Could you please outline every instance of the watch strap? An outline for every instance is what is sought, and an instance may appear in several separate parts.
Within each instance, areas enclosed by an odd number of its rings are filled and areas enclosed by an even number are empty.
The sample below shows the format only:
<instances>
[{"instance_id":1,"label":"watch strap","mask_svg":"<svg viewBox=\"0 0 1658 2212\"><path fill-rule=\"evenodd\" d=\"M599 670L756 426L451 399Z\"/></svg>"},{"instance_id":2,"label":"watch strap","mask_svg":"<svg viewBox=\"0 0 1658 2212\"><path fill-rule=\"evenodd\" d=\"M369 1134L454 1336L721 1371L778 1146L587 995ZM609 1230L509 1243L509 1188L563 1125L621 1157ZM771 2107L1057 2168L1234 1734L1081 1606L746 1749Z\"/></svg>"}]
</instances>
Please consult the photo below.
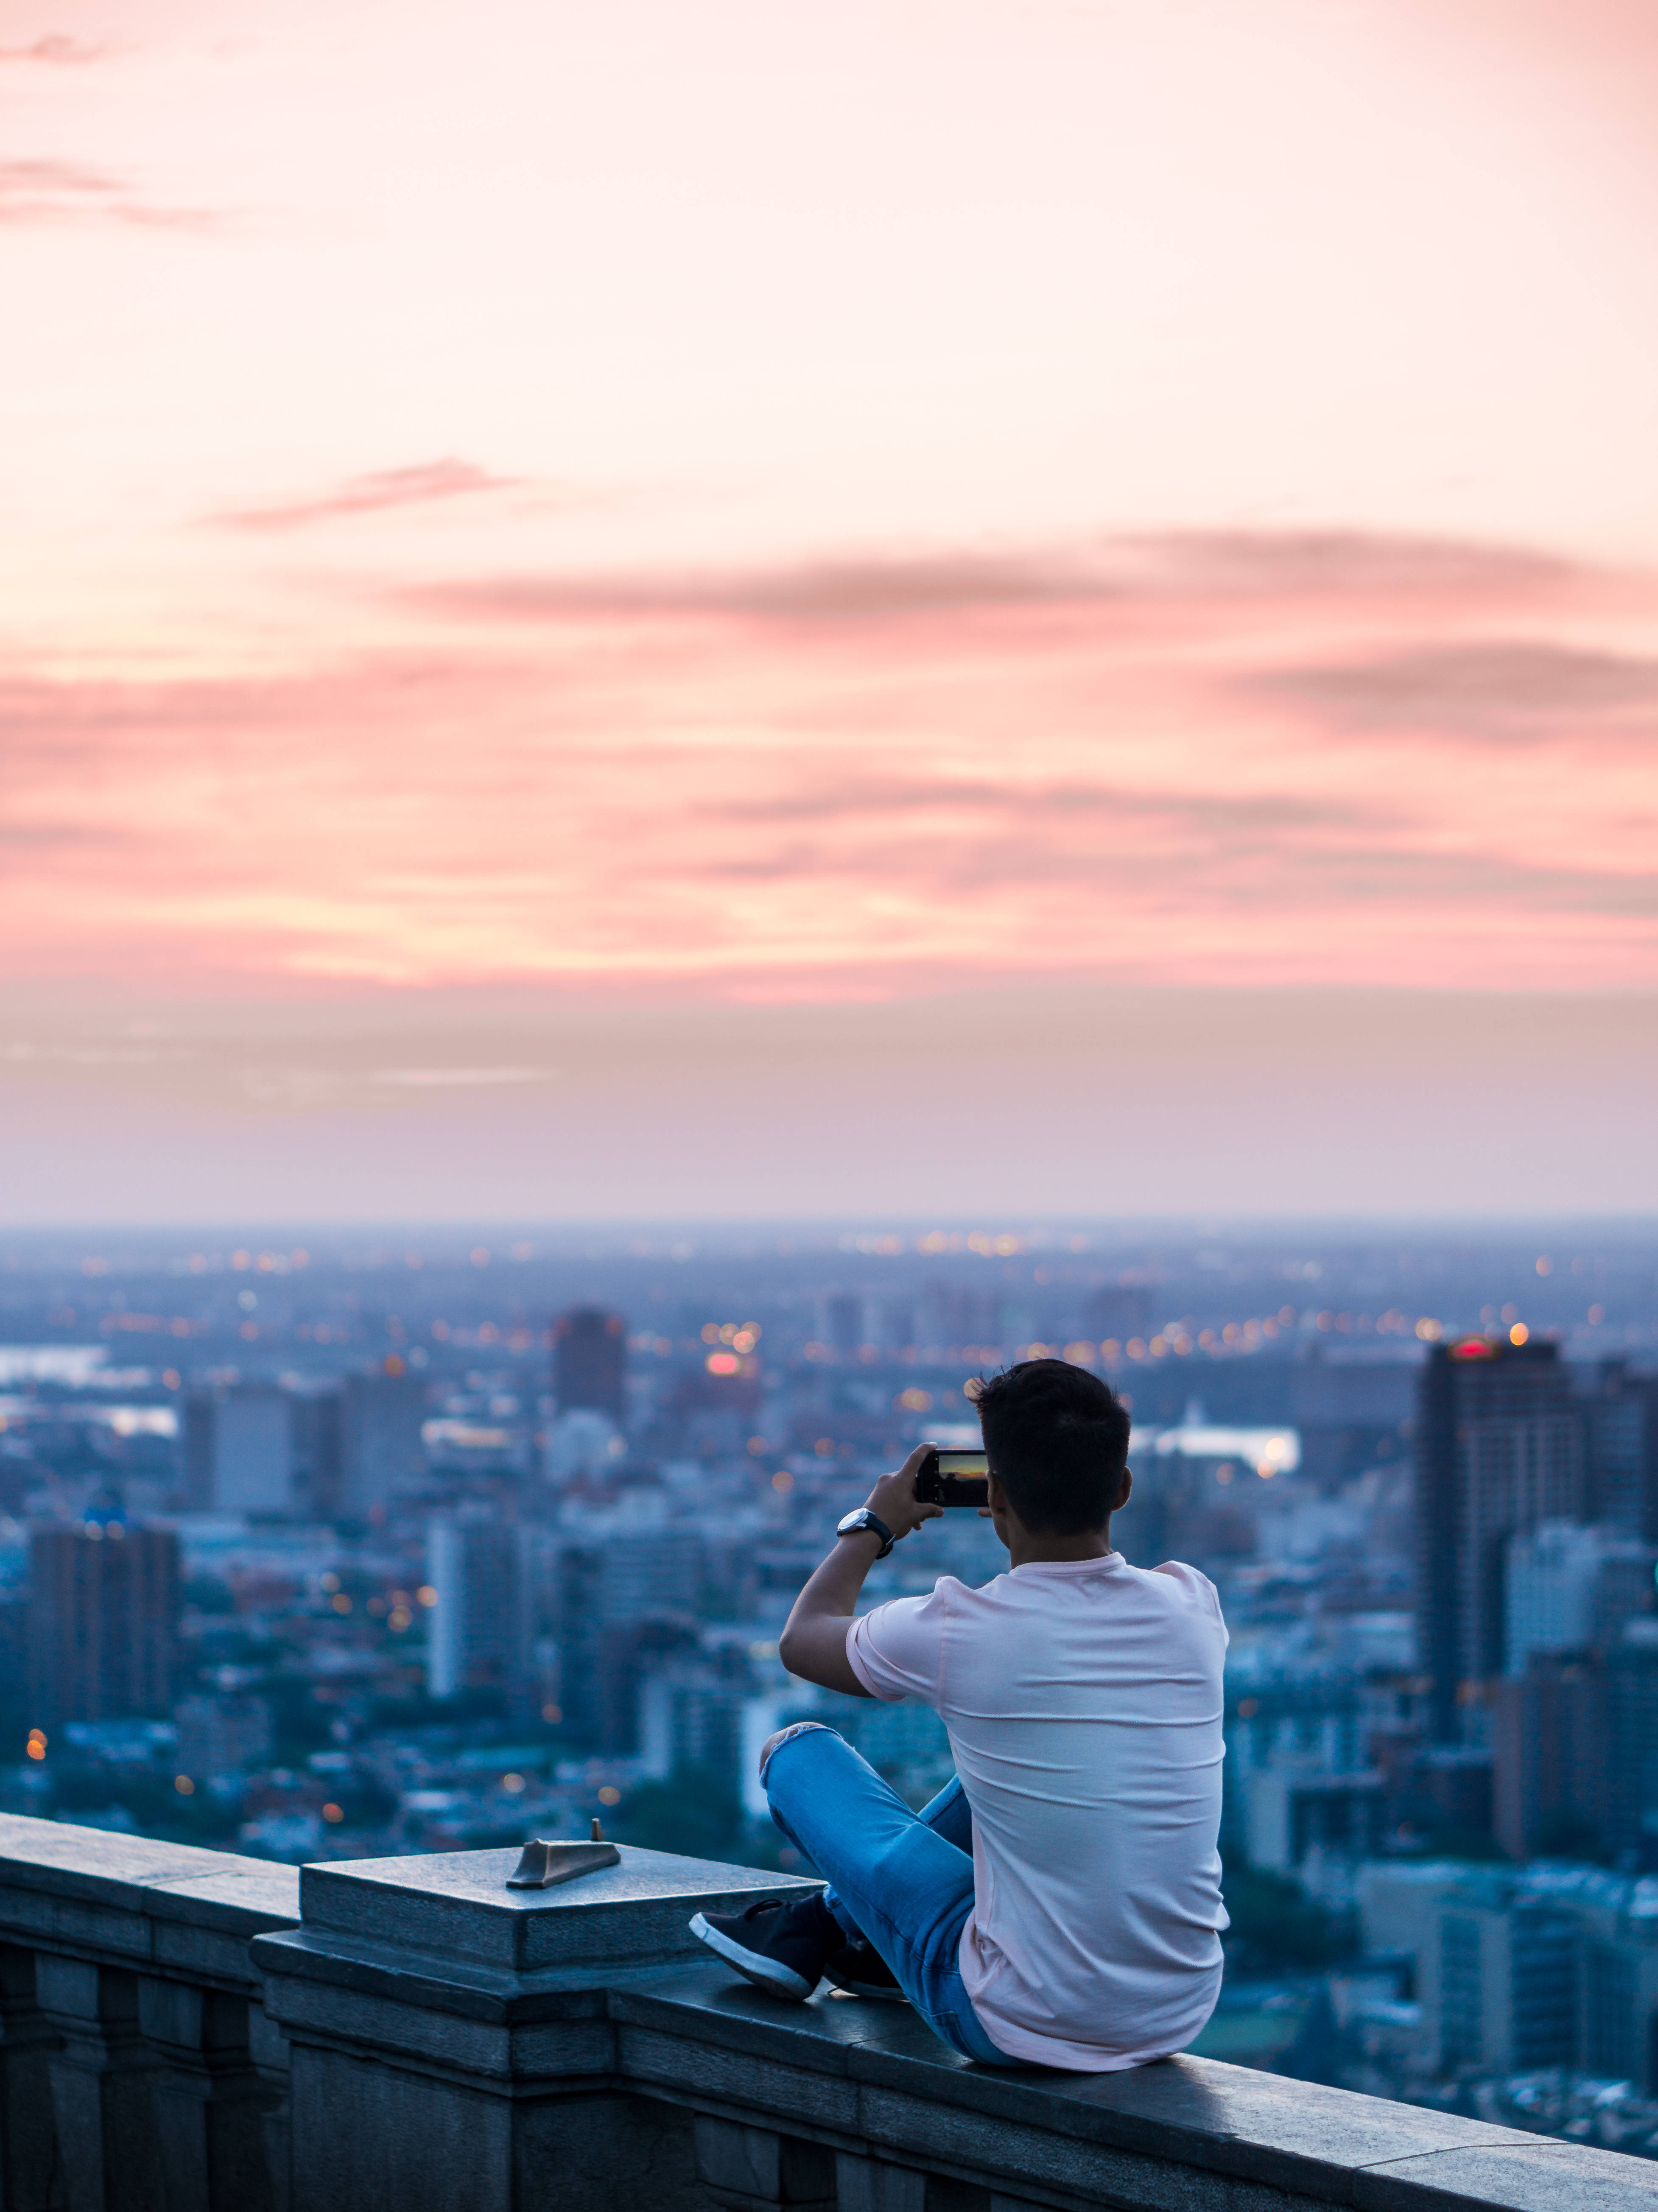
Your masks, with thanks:
<instances>
[{"instance_id":1,"label":"watch strap","mask_svg":"<svg viewBox=\"0 0 1658 2212\"><path fill-rule=\"evenodd\" d=\"M858 1509L858 1517L853 1521L851 1528L836 1533L853 1533L857 1530L866 1529L877 1534L881 1540L881 1548L877 1556L878 1559L884 1559L893 1549L896 1539L890 1528L868 1508Z\"/></svg>"}]
</instances>

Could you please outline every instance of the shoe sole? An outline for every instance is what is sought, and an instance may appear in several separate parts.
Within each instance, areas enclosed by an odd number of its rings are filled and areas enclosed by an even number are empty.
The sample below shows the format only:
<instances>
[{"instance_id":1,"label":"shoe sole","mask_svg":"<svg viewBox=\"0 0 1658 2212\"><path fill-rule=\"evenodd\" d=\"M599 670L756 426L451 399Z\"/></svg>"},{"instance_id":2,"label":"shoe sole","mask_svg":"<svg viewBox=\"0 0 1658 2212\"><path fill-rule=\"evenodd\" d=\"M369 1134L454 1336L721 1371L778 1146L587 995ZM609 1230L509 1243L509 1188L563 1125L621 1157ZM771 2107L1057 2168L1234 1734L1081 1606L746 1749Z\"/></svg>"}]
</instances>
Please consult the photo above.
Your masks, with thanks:
<instances>
[{"instance_id":1,"label":"shoe sole","mask_svg":"<svg viewBox=\"0 0 1658 2212\"><path fill-rule=\"evenodd\" d=\"M753 1983L772 1995L801 2002L811 1997L816 1986L779 1961L746 1948L710 1925L701 1911L690 1919L689 1930L696 1938Z\"/></svg>"}]
</instances>

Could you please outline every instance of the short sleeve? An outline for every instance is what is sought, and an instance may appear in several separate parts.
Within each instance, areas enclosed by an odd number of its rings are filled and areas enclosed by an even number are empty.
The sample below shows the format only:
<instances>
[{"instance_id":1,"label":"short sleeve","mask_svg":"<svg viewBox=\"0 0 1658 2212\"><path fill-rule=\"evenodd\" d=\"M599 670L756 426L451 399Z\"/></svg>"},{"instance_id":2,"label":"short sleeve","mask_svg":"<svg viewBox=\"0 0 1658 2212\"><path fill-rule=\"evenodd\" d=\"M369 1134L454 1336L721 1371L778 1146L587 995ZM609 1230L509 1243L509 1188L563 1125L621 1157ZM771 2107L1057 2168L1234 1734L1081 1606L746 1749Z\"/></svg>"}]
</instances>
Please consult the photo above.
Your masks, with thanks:
<instances>
[{"instance_id":1,"label":"short sleeve","mask_svg":"<svg viewBox=\"0 0 1658 2212\"><path fill-rule=\"evenodd\" d=\"M1224 1639L1228 1640L1218 1592L1212 1582L1199 1570L1180 1561L1167 1561L1152 1571L1175 1581L1193 1598L1200 1609L1210 1614L1220 1627Z\"/></svg>"},{"instance_id":2,"label":"short sleeve","mask_svg":"<svg viewBox=\"0 0 1658 2212\"><path fill-rule=\"evenodd\" d=\"M937 1707L941 1693L943 1638L947 1617L947 1603L942 1584L929 1595L892 1600L853 1620L848 1629L846 1645L848 1662L862 1686L875 1698L892 1701L912 1696Z\"/></svg>"}]
</instances>

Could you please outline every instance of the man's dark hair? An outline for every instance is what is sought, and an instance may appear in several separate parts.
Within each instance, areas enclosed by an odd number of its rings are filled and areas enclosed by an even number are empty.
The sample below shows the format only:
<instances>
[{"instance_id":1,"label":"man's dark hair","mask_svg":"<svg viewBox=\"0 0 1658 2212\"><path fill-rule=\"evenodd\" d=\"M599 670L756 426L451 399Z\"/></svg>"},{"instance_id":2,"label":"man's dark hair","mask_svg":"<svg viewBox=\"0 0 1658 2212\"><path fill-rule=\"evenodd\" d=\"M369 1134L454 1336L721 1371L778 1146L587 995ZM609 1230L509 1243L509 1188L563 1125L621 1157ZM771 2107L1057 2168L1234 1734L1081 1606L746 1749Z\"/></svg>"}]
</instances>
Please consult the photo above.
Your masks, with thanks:
<instances>
[{"instance_id":1,"label":"man's dark hair","mask_svg":"<svg viewBox=\"0 0 1658 2212\"><path fill-rule=\"evenodd\" d=\"M987 1455L1019 1520L1033 1533L1071 1534L1102 1528L1119 1501L1131 1428L1129 1413L1102 1379L1061 1359L1046 1358L1019 1363L984 1381L977 1400Z\"/></svg>"}]
</instances>

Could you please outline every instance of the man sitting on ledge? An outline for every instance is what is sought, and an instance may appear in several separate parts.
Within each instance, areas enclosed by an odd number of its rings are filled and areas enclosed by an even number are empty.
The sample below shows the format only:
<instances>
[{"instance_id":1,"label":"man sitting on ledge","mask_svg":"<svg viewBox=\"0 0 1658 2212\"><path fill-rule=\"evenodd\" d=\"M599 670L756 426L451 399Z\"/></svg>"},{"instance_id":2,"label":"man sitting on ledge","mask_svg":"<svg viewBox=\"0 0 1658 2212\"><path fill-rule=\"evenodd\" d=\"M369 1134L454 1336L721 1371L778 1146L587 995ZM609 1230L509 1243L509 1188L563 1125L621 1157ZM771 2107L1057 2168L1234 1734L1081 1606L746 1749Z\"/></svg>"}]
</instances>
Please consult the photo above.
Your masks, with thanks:
<instances>
[{"instance_id":1,"label":"man sitting on ledge","mask_svg":"<svg viewBox=\"0 0 1658 2212\"><path fill-rule=\"evenodd\" d=\"M778 1995L805 2000L826 1974L838 1987L907 1997L940 2039L974 2061L1107 2073L1183 2050L1210 2017L1222 1979L1219 1814L1224 1626L1213 1584L1187 1565L1133 1568L1110 1544L1110 1515L1129 1498L1128 1413L1103 1382L1081 1368L1047 1358L1017 1364L985 1382L977 1402L989 1466L987 1515L1010 1556L1010 1570L976 1589L945 1575L928 1596L900 1598L853 1617L869 1567L941 1508L914 1495L926 1446L878 1483L795 1601L780 1650L795 1675L851 1696L919 1698L939 1712L950 1735L957 1778L916 1815L835 1730L810 1721L779 1731L762 1748L760 1771L775 1822L830 1884L803 1902L695 1917L694 1932L749 1978Z\"/></svg>"}]
</instances>

